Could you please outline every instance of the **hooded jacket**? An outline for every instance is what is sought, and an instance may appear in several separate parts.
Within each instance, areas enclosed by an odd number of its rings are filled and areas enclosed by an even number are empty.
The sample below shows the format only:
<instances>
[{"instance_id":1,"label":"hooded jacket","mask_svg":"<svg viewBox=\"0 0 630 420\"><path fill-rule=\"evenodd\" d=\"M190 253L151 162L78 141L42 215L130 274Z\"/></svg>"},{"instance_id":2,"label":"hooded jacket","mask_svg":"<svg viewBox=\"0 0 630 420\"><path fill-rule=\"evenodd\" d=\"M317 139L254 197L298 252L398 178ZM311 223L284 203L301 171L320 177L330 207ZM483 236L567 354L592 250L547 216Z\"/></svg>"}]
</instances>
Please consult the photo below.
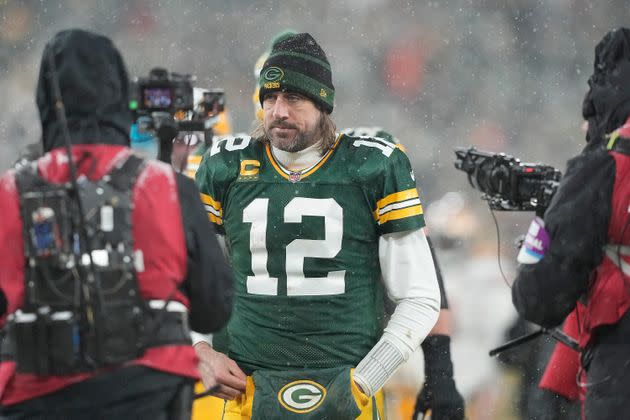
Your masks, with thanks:
<instances>
[{"instance_id":1,"label":"hooded jacket","mask_svg":"<svg viewBox=\"0 0 630 420\"><path fill-rule=\"evenodd\" d=\"M135 250L142 250L145 268L137 273L140 292L146 300L176 300L188 308L191 328L206 333L218 330L226 323L231 311L232 297L232 281L231 272L221 252L200 200L198 190L192 181L175 173L169 165L155 161L146 161L133 187L132 236ZM41 116L43 149L46 154L36 161L39 175L50 183L61 183L69 181L68 157L64 148L64 126L54 110L56 99L53 91L52 76L57 79L65 108L73 157L79 177L84 176L91 180L98 180L130 155L128 132L131 122L131 114L128 108L128 81L122 58L110 40L102 36L81 30L69 30L58 33L44 50L37 90L37 102ZM25 260L21 218L14 170L0 177L0 242L6 245L0 256L0 286L6 298L6 310L0 319L0 327L4 324L7 314L14 312L22 306L24 298L24 274ZM5 406L30 400L106 372L85 373L76 375L46 377L16 372L13 360L3 360L0 364L0 403ZM179 376L198 378L197 358L191 345L165 345L149 348L142 357L130 363Z\"/></svg>"},{"instance_id":2,"label":"hooded jacket","mask_svg":"<svg viewBox=\"0 0 630 420\"><path fill-rule=\"evenodd\" d=\"M512 290L513 301L517 309L526 319L543 326L552 327L559 325L574 308L579 299L587 292L592 272L601 262L604 255L604 246L608 241L608 229L610 220L613 190L616 174L616 165L614 157L606 148L609 134L624 124L630 115L630 87L627 82L630 78L630 29L623 28L609 32L597 45L593 75L589 79L590 88L583 102L583 115L588 121L587 145L580 154L568 162L564 177L544 216L545 226L551 238L550 246L543 259L536 264L521 266Z\"/></svg>"},{"instance_id":3,"label":"hooded jacket","mask_svg":"<svg viewBox=\"0 0 630 420\"><path fill-rule=\"evenodd\" d=\"M590 87L583 100L582 111L583 117L588 123L588 128L586 139L588 143L588 150L597 148L605 144L605 136L623 125L630 114L630 67L630 29L621 28L608 32L595 48L594 67L593 73L588 81Z\"/></svg>"},{"instance_id":4,"label":"hooded jacket","mask_svg":"<svg viewBox=\"0 0 630 420\"><path fill-rule=\"evenodd\" d=\"M513 303L518 311L525 319L546 327L556 327L572 312L577 325L577 338L583 350L582 363L587 379L585 410L586 418L607 418L625 412L630 408L623 396L627 386L625 367L630 363L627 345L630 334L630 281L622 270L623 255L606 252L606 244L630 245L629 209L630 193L627 180L630 175L630 81L630 30L623 28L608 33L596 47L594 71L589 80L590 88L583 101L583 116L588 122L587 145L580 154L568 162L566 172L552 201L544 216L545 226L550 238L550 245L543 258L536 264L521 266L512 290ZM576 368L572 354L565 354L560 366L554 358L554 375L568 380L554 382L553 389L561 394L575 397L577 393L575 386ZM547 374L544 386L550 382Z\"/></svg>"},{"instance_id":5,"label":"hooded jacket","mask_svg":"<svg viewBox=\"0 0 630 420\"><path fill-rule=\"evenodd\" d=\"M72 144L104 144L129 146L129 134L132 121L132 115L128 105L128 96L129 83L127 73L121 56L109 38L81 30L66 30L57 34L45 47L40 68L36 97L42 128L42 138L44 153L64 145L62 123L58 118L55 111L55 98L52 81L53 73L50 56L54 57L54 76L58 81L64 106Z\"/></svg>"}]
</instances>

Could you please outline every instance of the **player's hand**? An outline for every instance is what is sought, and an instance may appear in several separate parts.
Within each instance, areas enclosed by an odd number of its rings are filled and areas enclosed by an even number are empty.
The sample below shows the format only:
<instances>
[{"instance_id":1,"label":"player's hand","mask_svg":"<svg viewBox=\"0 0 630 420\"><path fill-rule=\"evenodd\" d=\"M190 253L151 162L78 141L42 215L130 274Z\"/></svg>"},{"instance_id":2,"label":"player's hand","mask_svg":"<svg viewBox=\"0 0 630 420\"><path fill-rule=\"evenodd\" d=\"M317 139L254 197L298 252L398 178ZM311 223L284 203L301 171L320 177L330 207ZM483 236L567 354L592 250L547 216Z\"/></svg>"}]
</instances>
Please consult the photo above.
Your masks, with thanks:
<instances>
[{"instance_id":1,"label":"player's hand","mask_svg":"<svg viewBox=\"0 0 630 420\"><path fill-rule=\"evenodd\" d=\"M200 342L194 346L196 353L200 360L199 365L199 370L204 384L207 389L217 386L217 390L212 395L223 399L232 400L236 398L245 391L246 383L246 375L238 366L235 361L227 357L225 354L215 351L211 346L204 342Z\"/></svg>"},{"instance_id":2,"label":"player's hand","mask_svg":"<svg viewBox=\"0 0 630 420\"><path fill-rule=\"evenodd\" d=\"M465 412L464 407L464 400L458 391L452 378L441 378L436 381L426 382L417 398L415 409L412 419L414 420L423 419L430 410L430 420L463 420Z\"/></svg>"}]
</instances>

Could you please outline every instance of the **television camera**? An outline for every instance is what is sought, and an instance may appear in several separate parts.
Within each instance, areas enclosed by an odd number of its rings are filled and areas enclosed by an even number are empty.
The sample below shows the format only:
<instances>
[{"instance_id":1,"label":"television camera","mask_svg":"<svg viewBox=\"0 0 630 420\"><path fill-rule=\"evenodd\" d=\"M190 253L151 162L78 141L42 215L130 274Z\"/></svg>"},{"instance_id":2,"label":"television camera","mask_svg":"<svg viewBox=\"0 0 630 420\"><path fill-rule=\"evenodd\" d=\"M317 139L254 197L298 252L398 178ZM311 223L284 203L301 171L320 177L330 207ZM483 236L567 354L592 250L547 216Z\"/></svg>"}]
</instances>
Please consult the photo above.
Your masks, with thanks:
<instances>
[{"instance_id":1,"label":"television camera","mask_svg":"<svg viewBox=\"0 0 630 420\"><path fill-rule=\"evenodd\" d=\"M562 173L551 166L540 164L523 163L518 159L503 153L493 153L480 151L473 147L468 148L455 148L455 168L467 172L470 185L483 193L482 199L487 200L491 209L505 211L534 211L540 215L544 213L557 189Z\"/></svg>"},{"instance_id":2,"label":"television camera","mask_svg":"<svg viewBox=\"0 0 630 420\"><path fill-rule=\"evenodd\" d=\"M150 72L148 77L139 77L132 82L130 98L130 108L135 114L134 118L139 124L138 129L142 132L149 132L155 135L159 140L159 147L158 158L165 162L170 163L173 144L173 140L180 131L203 131L208 139L212 139L212 128L218 118L219 113L223 112L225 108L225 97L223 89L203 90L200 98L195 98L194 76L186 74L170 73L165 68L153 68Z\"/></svg>"}]
</instances>

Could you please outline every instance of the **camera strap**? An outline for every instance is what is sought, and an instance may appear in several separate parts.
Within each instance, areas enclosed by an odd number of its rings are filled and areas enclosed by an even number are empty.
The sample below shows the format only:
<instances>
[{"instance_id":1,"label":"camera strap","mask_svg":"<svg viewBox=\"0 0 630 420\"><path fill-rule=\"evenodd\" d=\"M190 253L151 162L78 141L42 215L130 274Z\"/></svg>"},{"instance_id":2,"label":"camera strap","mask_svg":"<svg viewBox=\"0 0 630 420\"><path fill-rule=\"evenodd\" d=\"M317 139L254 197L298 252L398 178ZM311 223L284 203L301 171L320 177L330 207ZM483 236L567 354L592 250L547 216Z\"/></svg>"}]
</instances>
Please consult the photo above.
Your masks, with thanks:
<instances>
[{"instance_id":1,"label":"camera strap","mask_svg":"<svg viewBox=\"0 0 630 420\"><path fill-rule=\"evenodd\" d=\"M121 191L126 191L131 189L137 177L143 169L145 161L140 157L134 154L131 154L122 162L117 165L115 169L110 172L108 182L117 189Z\"/></svg>"}]
</instances>

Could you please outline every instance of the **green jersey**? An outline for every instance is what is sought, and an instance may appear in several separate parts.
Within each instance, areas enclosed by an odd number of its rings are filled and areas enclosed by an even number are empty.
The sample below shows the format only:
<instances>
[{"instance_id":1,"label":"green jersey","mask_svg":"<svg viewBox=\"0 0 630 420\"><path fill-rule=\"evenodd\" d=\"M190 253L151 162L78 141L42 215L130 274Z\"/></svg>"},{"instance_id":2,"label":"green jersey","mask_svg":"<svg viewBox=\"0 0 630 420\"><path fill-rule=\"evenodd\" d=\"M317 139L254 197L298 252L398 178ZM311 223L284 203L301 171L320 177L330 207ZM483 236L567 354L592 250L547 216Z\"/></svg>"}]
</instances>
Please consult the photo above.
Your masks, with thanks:
<instances>
[{"instance_id":1,"label":"green jersey","mask_svg":"<svg viewBox=\"0 0 630 420\"><path fill-rule=\"evenodd\" d=\"M298 173L287 171L276 161L268 144L246 137L220 139L205 153L196 177L208 215L219 233L225 234L235 278L235 306L227 330L229 345L228 353L247 373L260 368L275 369L327 368L345 365L356 365L369 351L382 334L383 301L378 249L379 236L389 233L417 229L424 226L423 213L410 164L405 154L396 144L380 138L351 137L341 133L333 146L315 166Z\"/></svg>"}]
</instances>

